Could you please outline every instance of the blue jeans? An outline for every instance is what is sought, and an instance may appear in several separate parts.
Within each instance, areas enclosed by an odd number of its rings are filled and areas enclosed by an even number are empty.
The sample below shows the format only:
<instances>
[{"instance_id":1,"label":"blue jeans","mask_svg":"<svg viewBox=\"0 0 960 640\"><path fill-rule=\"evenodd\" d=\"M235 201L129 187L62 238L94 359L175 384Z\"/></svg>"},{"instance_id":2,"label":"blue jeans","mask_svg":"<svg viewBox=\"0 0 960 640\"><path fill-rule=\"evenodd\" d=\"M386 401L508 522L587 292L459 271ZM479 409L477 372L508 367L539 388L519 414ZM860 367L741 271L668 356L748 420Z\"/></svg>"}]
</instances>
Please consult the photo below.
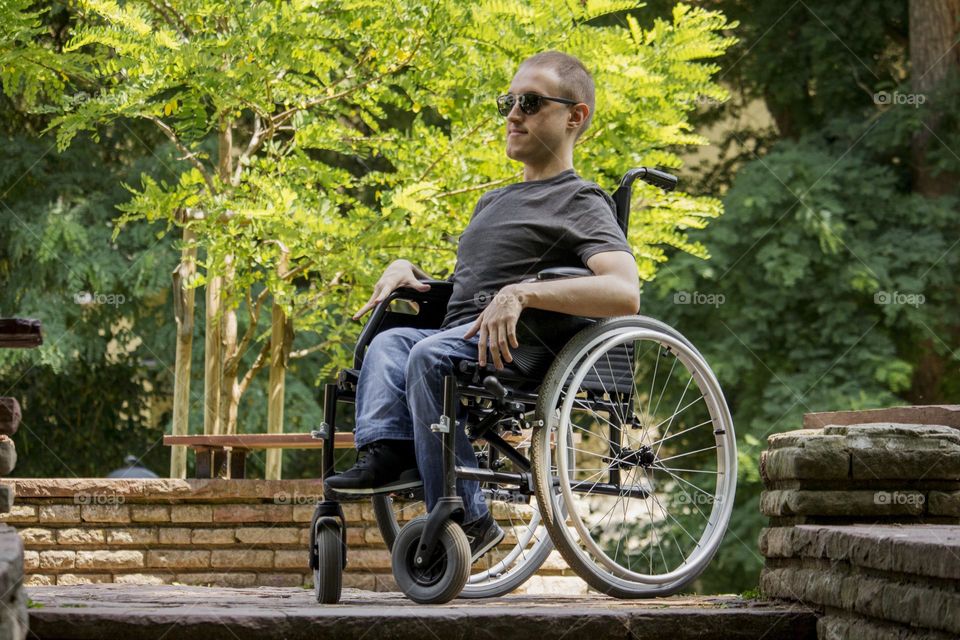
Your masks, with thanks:
<instances>
[{"instance_id":1,"label":"blue jeans","mask_svg":"<svg viewBox=\"0 0 960 640\"><path fill-rule=\"evenodd\" d=\"M444 330L401 327L389 329L376 335L368 346L359 375L356 399L355 443L358 448L381 439L413 440L420 474L423 481L426 507L431 510L443 492L442 443L441 434L432 432L429 425L438 422L442 413L443 379L464 359L477 360L479 336L464 341L463 336L469 328L468 324ZM463 499L468 522L483 516L489 511L477 481L457 479L457 492ZM465 407L459 404L456 428L456 457L458 466L477 467L474 451L464 432L466 414Z\"/></svg>"}]
</instances>

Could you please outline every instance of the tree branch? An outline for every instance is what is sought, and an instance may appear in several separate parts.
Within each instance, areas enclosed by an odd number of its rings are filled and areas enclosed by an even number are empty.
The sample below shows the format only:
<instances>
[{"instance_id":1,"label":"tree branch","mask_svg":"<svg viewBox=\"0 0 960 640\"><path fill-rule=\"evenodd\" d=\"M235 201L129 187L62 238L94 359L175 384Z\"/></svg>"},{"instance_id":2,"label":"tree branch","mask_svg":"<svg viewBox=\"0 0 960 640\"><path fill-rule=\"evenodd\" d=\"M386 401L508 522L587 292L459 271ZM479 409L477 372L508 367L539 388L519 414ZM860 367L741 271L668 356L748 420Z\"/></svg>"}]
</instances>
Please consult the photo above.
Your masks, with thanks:
<instances>
[{"instance_id":1,"label":"tree branch","mask_svg":"<svg viewBox=\"0 0 960 640\"><path fill-rule=\"evenodd\" d=\"M242 397L246 391L250 383L258 371L264 367L268 363L271 346L271 340L266 340L262 348L255 361L244 375L239 384L239 392L238 397Z\"/></svg>"},{"instance_id":2,"label":"tree branch","mask_svg":"<svg viewBox=\"0 0 960 640\"><path fill-rule=\"evenodd\" d=\"M184 156L201 174L211 194L216 195L217 191L212 177L194 153L189 150L180 140L171 127L155 116L149 115L144 117L155 124L159 128Z\"/></svg>"}]
</instances>

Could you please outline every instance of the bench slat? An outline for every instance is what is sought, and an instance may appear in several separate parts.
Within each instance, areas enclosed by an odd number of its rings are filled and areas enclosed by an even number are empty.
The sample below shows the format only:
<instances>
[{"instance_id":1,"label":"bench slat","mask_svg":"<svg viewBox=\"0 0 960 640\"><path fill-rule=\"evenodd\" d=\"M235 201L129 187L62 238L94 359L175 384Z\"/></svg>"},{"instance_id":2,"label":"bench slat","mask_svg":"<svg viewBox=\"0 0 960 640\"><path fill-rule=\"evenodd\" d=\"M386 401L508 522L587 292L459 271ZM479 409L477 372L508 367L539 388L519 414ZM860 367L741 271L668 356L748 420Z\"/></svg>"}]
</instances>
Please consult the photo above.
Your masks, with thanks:
<instances>
[{"instance_id":1,"label":"bench slat","mask_svg":"<svg viewBox=\"0 0 960 640\"><path fill-rule=\"evenodd\" d=\"M305 449L322 448L324 444L323 440L313 438L309 433L288 433L282 434L188 435L184 436L164 435L163 442L164 446L182 445L197 448L217 448L230 447L234 449ZM335 436L334 448L338 449L354 447L354 434L350 432L337 432Z\"/></svg>"}]
</instances>

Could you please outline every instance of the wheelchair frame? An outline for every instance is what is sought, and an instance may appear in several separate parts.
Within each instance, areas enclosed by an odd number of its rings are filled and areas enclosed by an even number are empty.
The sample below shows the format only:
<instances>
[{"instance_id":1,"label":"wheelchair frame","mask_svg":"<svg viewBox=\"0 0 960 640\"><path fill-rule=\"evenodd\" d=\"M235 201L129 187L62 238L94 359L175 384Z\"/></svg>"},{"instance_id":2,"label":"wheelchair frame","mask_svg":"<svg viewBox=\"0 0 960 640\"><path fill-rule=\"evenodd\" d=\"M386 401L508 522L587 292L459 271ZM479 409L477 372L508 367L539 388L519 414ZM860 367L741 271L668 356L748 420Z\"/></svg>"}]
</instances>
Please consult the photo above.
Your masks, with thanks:
<instances>
[{"instance_id":1,"label":"wheelchair frame","mask_svg":"<svg viewBox=\"0 0 960 640\"><path fill-rule=\"evenodd\" d=\"M499 492L504 484L527 500L536 493L533 462L494 431L504 419L522 420L528 428L542 426L525 420L524 415L537 407L538 395L524 389L539 382L508 364L497 371L490 362L483 368L478 363L465 360L459 363L459 370L444 377L442 406L444 411L430 429L441 436L444 454L443 461L444 493L427 517L413 559L414 565L424 565L433 555L448 522L462 524L464 515L463 500L456 493L457 478L497 484ZM322 474L324 480L334 473L334 443L337 400L355 401L355 384L367 347L377 333L396 327L439 328L446 313L446 306L452 291L452 281L424 280L432 286L426 293L407 288L397 289L378 304L360 334L354 353L354 368L340 371L336 382L324 385L324 420L313 436L324 439ZM346 529L342 508L337 500L327 499L326 493L312 518L309 565L315 572L317 601L328 603L338 602L340 595L340 573L347 563ZM506 457L520 471L508 472L456 465L455 448L457 409L461 395L472 398L477 409L481 400L489 400L493 407L474 412L480 419L475 425L465 424L466 435L473 440L483 438L490 447L490 455ZM675 177L659 171L642 167L628 171L613 195L618 223L625 234L628 228L632 185L637 178L670 191L678 182ZM611 478L617 482L573 484L574 490L583 489L590 494L624 496L624 489L618 486L619 471L611 469ZM593 275L587 268L561 267L542 270L532 281ZM403 314L390 311L390 303L397 298L412 301L418 305L418 314ZM406 594L419 602L444 602L459 594L459 588L450 588L436 599ZM324 554L328 561L341 565L321 578L320 569ZM644 499L649 496L644 488L629 488L630 497ZM611 393L609 401L590 399L594 402L613 404L624 401L618 392L616 401ZM392 532L383 531L386 544L393 550ZM321 534L324 529L340 532L335 545L332 533ZM621 429L624 425L611 423L610 430ZM580 318L589 326L596 320ZM639 450L629 455L650 455ZM695 350L683 337L676 334L686 345ZM519 385L508 389L503 383ZM466 572L469 577L470 566L467 560ZM468 419L473 408L467 406ZM398 561L394 558L395 575Z\"/></svg>"}]
</instances>

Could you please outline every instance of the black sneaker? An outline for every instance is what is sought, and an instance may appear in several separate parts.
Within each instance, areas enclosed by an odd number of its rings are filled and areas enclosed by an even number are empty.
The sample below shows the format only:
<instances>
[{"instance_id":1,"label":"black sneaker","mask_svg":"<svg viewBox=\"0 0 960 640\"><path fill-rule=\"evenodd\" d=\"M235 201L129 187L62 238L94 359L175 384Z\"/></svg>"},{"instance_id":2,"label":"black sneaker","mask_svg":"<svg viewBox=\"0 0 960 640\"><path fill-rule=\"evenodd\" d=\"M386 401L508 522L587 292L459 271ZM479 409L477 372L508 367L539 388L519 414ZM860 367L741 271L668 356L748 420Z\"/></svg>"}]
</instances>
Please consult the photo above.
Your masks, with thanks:
<instances>
[{"instance_id":1,"label":"black sneaker","mask_svg":"<svg viewBox=\"0 0 960 640\"><path fill-rule=\"evenodd\" d=\"M470 543L471 555L471 564L480 559L484 554L502 541L506 534L489 513L474 522L465 523L462 527Z\"/></svg>"},{"instance_id":2,"label":"black sneaker","mask_svg":"<svg viewBox=\"0 0 960 640\"><path fill-rule=\"evenodd\" d=\"M363 494L378 491L392 491L412 488L422 485L416 463L413 440L380 440L372 442L358 450L358 459L354 466L340 474L329 477L325 482L325 489L336 493L351 494Z\"/></svg>"}]
</instances>

